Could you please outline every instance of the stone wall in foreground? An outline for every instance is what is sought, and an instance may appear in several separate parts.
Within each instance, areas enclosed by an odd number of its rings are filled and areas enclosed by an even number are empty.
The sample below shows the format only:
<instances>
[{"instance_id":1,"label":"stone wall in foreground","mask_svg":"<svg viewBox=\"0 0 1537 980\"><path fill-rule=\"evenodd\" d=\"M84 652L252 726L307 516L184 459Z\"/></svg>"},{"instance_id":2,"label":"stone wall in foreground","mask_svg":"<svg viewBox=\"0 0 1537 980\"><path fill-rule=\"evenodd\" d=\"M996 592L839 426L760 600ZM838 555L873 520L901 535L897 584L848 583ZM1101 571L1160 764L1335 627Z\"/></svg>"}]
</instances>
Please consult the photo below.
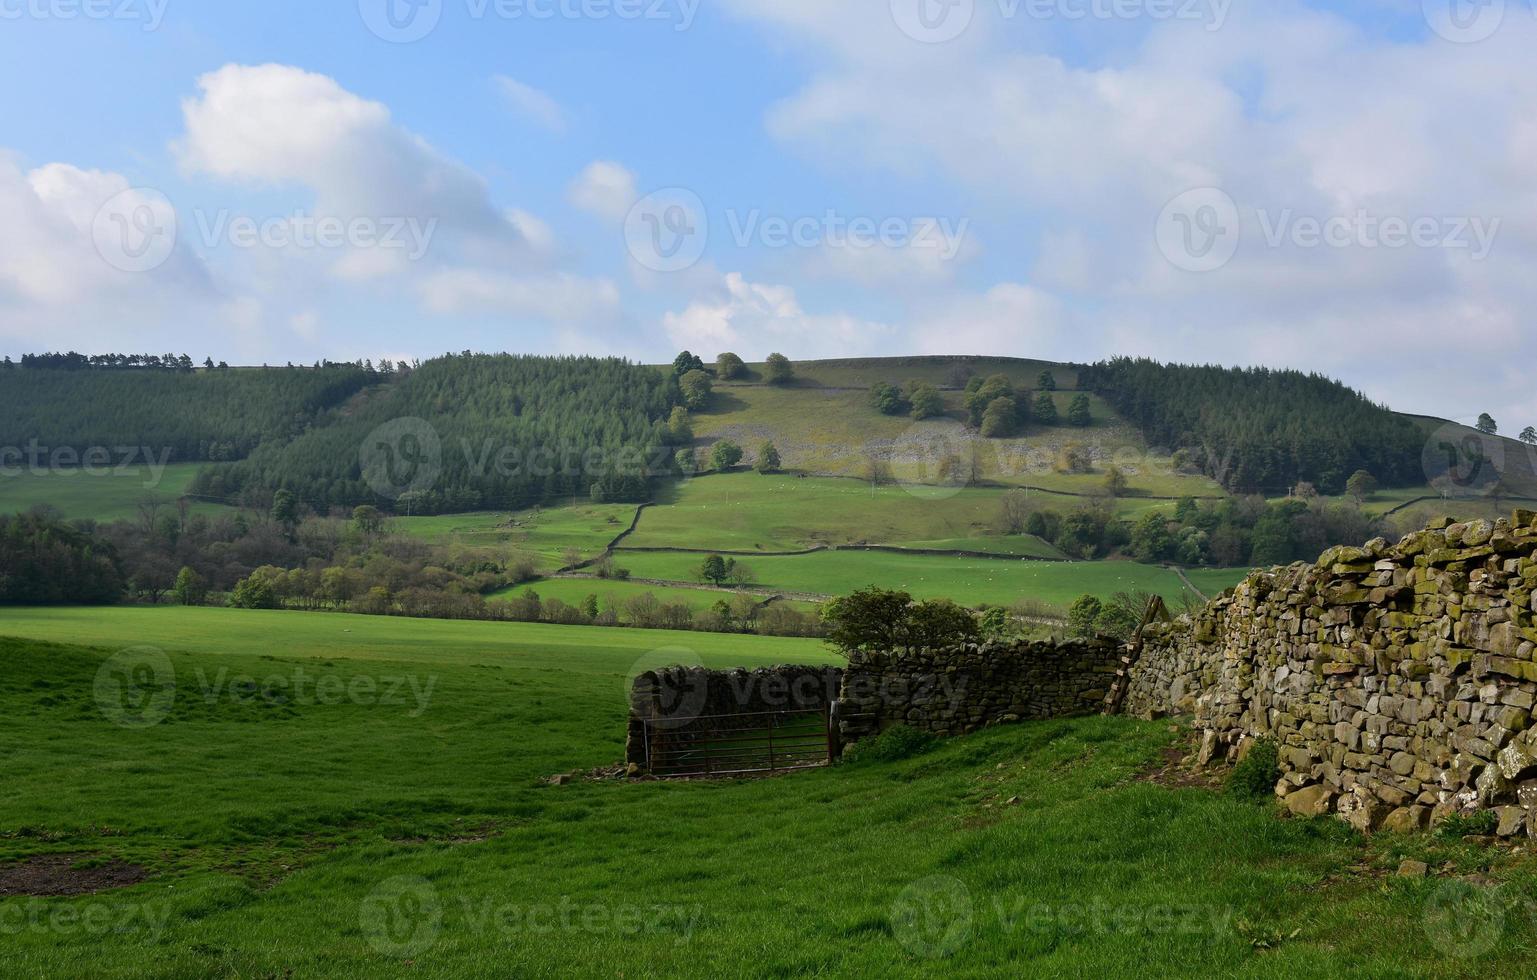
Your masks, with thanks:
<instances>
[{"instance_id":1,"label":"stone wall in foreground","mask_svg":"<svg viewBox=\"0 0 1537 980\"><path fill-rule=\"evenodd\" d=\"M1119 664L1122 648L1113 640L971 645L954 650L853 654L843 676L838 715L840 735L847 744L899 724L942 735L963 735L992 724L1093 714L1100 711Z\"/></svg>"},{"instance_id":2,"label":"stone wall in foreground","mask_svg":"<svg viewBox=\"0 0 1537 980\"><path fill-rule=\"evenodd\" d=\"M1296 813L1337 813L1361 829L1416 829L1458 811L1498 808L1501 834L1537 833L1537 733L1531 717L1537 684L1537 514L1520 510L1510 519L1459 524L1437 523L1394 544L1378 539L1361 548L1333 548L1316 563L1255 573L1192 620L1151 627L1133 675L1124 710L1140 715L1193 714L1205 737L1201 753L1208 758L1240 754L1252 737L1273 738L1279 745L1283 777L1276 791Z\"/></svg>"}]
</instances>

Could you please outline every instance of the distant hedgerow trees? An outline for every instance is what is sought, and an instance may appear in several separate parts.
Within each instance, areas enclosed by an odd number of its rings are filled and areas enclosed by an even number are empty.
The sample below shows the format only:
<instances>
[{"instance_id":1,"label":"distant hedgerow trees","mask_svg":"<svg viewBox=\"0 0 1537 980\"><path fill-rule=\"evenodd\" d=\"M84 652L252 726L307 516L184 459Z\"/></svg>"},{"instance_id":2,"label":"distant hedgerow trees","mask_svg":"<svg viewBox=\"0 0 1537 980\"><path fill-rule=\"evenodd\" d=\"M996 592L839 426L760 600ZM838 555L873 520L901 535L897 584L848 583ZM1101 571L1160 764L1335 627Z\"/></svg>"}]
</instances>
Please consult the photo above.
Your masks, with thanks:
<instances>
[{"instance_id":1,"label":"distant hedgerow trees","mask_svg":"<svg viewBox=\"0 0 1537 980\"><path fill-rule=\"evenodd\" d=\"M115 549L95 535L62 522L47 513L35 512L28 514L0 515L0 605L81 605L115 603L123 594L124 580Z\"/></svg>"},{"instance_id":2,"label":"distant hedgerow trees","mask_svg":"<svg viewBox=\"0 0 1537 980\"><path fill-rule=\"evenodd\" d=\"M765 364L765 378L769 384L784 385L794 380L795 375L793 366L790 360L781 353L771 353L768 357Z\"/></svg>"}]
</instances>

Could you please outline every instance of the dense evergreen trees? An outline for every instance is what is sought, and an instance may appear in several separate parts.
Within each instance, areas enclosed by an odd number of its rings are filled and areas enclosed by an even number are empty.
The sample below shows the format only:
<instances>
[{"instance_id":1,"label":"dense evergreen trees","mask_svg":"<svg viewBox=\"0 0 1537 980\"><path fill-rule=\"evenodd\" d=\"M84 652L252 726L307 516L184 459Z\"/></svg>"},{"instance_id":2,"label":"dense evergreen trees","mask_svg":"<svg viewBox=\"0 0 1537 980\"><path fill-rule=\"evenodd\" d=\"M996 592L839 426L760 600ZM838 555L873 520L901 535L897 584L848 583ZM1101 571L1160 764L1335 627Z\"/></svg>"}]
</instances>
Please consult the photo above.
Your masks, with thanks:
<instances>
[{"instance_id":1,"label":"dense evergreen trees","mask_svg":"<svg viewBox=\"0 0 1537 980\"><path fill-rule=\"evenodd\" d=\"M1350 475L1360 468L1369 471L1386 487L1423 482L1421 455L1425 439L1413 422L1367 400L1359 393L1321 375L1263 369L1230 369L1212 366L1164 365L1151 360L1120 358L1081 370L1081 384L1097 392L1142 432L1149 444L1177 451L1234 492L1284 493L1301 481L1311 482L1326 494L1341 494Z\"/></svg>"},{"instance_id":2,"label":"dense evergreen trees","mask_svg":"<svg viewBox=\"0 0 1537 980\"><path fill-rule=\"evenodd\" d=\"M269 495L284 488L317 512L363 504L390 505L396 512L421 514L516 508L543 501L589 495L603 501L624 502L648 500L651 478L673 472L673 442L685 435L680 427L668 425L680 394L675 378L619 359L530 357L465 353L424 362L403 379L373 391L345 413L333 413L292 440L265 442L244 461L205 469L195 483L196 492L218 497ZM365 474L365 462L381 467Z\"/></svg>"},{"instance_id":3,"label":"dense evergreen trees","mask_svg":"<svg viewBox=\"0 0 1537 980\"><path fill-rule=\"evenodd\" d=\"M34 443L44 454L40 465L49 465L49 455L61 449L80 454L93 447L147 449L157 461L169 450L168 462L236 459L246 456L262 443L290 439L379 377L373 372L349 364L315 368L196 371L158 368L93 368L84 355L24 356L23 367L7 371L0 386L0 444L25 450Z\"/></svg>"}]
</instances>

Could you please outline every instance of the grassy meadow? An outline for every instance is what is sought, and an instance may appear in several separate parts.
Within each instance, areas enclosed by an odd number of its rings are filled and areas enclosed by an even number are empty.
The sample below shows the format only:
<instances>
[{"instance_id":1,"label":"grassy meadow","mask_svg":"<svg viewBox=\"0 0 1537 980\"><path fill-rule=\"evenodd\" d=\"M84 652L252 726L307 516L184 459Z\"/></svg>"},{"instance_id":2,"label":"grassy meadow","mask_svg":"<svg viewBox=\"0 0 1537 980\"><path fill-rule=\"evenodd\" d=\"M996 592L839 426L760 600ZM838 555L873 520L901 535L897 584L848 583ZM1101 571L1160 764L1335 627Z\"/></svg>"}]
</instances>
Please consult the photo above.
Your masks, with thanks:
<instances>
[{"instance_id":1,"label":"grassy meadow","mask_svg":"<svg viewBox=\"0 0 1537 980\"><path fill-rule=\"evenodd\" d=\"M599 556L617 536L630 526L636 511L635 505L607 505L580 503L572 506L538 508L515 513L491 512L471 514L392 518L390 524L393 529L431 543L495 549L511 559L528 558L543 572L566 566L569 552L584 560Z\"/></svg>"},{"instance_id":2,"label":"grassy meadow","mask_svg":"<svg viewBox=\"0 0 1537 980\"><path fill-rule=\"evenodd\" d=\"M141 504L152 500L162 505L172 505L186 493L201 464L168 464L164 468L146 466L102 467L93 472L83 469L45 470L17 467L15 472L0 473L0 513L22 512L41 504L53 506L67 518L93 519L104 522L139 517ZM198 501L191 504L192 512L210 514L228 510L226 506Z\"/></svg>"},{"instance_id":3,"label":"grassy meadow","mask_svg":"<svg viewBox=\"0 0 1537 980\"><path fill-rule=\"evenodd\" d=\"M1337 820L1282 820L1271 806L1150 777L1184 735L1168 724L1107 717L1001 727L906 758L869 757L785 778L719 782L545 784L545 776L613 764L622 756L625 676L636 666L695 656L711 665L828 661L824 647L807 641L197 609L6 610L0 638L0 733L7 787L0 799L0 865L56 854L80 876L125 862L141 869L141 882L77 897L0 896L5 974L34 977L748 976L1523 976L1537 943L1530 907L1537 877L1522 857L1424 838L1358 838ZM1404 855L1448 868L1432 880L1391 876ZM126 670L154 677L144 698L123 698Z\"/></svg>"},{"instance_id":4,"label":"grassy meadow","mask_svg":"<svg viewBox=\"0 0 1537 980\"><path fill-rule=\"evenodd\" d=\"M797 556L758 556L741 559L756 576L757 587L834 596L872 585L907 591L919 598L951 598L965 605L990 604L1008 606L1025 599L1042 603L1064 613L1072 602L1085 593L1108 597L1117 591L1141 591L1162 595L1175 606L1188 591L1173 570L1127 562L1046 563L1033 561L900 554L872 551L831 551ZM685 582L695 580L702 556L664 553L621 552L618 561L638 578ZM1222 572L1210 577L1231 586L1240 581L1247 572Z\"/></svg>"}]
</instances>

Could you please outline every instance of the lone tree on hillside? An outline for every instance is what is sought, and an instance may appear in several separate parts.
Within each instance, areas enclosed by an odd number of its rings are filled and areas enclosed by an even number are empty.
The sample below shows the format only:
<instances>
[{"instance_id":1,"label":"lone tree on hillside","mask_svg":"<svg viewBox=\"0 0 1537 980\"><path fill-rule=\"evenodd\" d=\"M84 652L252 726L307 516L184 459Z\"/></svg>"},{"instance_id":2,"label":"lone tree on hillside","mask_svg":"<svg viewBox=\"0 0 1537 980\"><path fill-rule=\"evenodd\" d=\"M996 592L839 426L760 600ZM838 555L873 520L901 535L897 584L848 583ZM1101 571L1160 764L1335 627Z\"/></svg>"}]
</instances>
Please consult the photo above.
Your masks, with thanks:
<instances>
[{"instance_id":1,"label":"lone tree on hillside","mask_svg":"<svg viewBox=\"0 0 1537 980\"><path fill-rule=\"evenodd\" d=\"M703 370L704 364L701 358L686 350L676 357L673 363L674 375L681 376L696 370Z\"/></svg>"},{"instance_id":2,"label":"lone tree on hillside","mask_svg":"<svg viewBox=\"0 0 1537 980\"><path fill-rule=\"evenodd\" d=\"M1378 480L1368 471L1362 469L1356 471L1347 481L1347 492L1357 504L1363 503L1372 496L1378 486Z\"/></svg>"},{"instance_id":3,"label":"lone tree on hillside","mask_svg":"<svg viewBox=\"0 0 1537 980\"><path fill-rule=\"evenodd\" d=\"M1126 493L1128 486L1128 481L1123 471L1116 466L1112 465L1107 470L1103 483L1104 489L1107 495L1112 498L1119 498Z\"/></svg>"},{"instance_id":4,"label":"lone tree on hillside","mask_svg":"<svg viewBox=\"0 0 1537 980\"><path fill-rule=\"evenodd\" d=\"M872 387L870 395L870 404L878 411L886 415L899 415L905 410L906 404L899 388L895 385L884 381Z\"/></svg>"},{"instance_id":5,"label":"lone tree on hillside","mask_svg":"<svg viewBox=\"0 0 1537 980\"><path fill-rule=\"evenodd\" d=\"M1006 438L1015 434L1018 416L1017 402L1011 397L1000 397L990 403L984 413L980 431L985 438Z\"/></svg>"},{"instance_id":6,"label":"lone tree on hillside","mask_svg":"<svg viewBox=\"0 0 1537 980\"><path fill-rule=\"evenodd\" d=\"M1023 490L1015 489L1007 492L1002 499L1001 509L1004 532L1009 535L1019 535L1024 533L1031 514L1028 495Z\"/></svg>"},{"instance_id":7,"label":"lone tree on hillside","mask_svg":"<svg viewBox=\"0 0 1537 980\"><path fill-rule=\"evenodd\" d=\"M740 446L728 440L722 440L714 445L711 451L711 458L712 466L719 472L725 472L736 466L741 460L744 454Z\"/></svg>"},{"instance_id":8,"label":"lone tree on hillside","mask_svg":"<svg viewBox=\"0 0 1537 980\"><path fill-rule=\"evenodd\" d=\"M1084 393L1079 393L1071 402L1068 414L1068 420L1071 425L1078 427L1087 427L1093 425L1090 397Z\"/></svg>"},{"instance_id":9,"label":"lone tree on hillside","mask_svg":"<svg viewBox=\"0 0 1537 980\"><path fill-rule=\"evenodd\" d=\"M735 567L735 560L716 554L711 554L703 561L698 573L701 579L720 587L732 578Z\"/></svg>"},{"instance_id":10,"label":"lone tree on hillside","mask_svg":"<svg viewBox=\"0 0 1537 980\"><path fill-rule=\"evenodd\" d=\"M1531 445L1537 445L1537 427L1529 426L1522 431L1519 437L1521 442Z\"/></svg>"},{"instance_id":11,"label":"lone tree on hillside","mask_svg":"<svg viewBox=\"0 0 1537 980\"><path fill-rule=\"evenodd\" d=\"M782 463L779 452L773 443L766 441L760 447L755 469L760 473L766 475L776 473L780 470Z\"/></svg>"},{"instance_id":12,"label":"lone tree on hillside","mask_svg":"<svg viewBox=\"0 0 1537 980\"><path fill-rule=\"evenodd\" d=\"M771 353L766 360L766 380L771 384L780 385L787 384L795 378L793 366L789 359L780 353Z\"/></svg>"},{"instance_id":13,"label":"lone tree on hillside","mask_svg":"<svg viewBox=\"0 0 1537 980\"><path fill-rule=\"evenodd\" d=\"M1085 594L1075 601L1069 609L1068 618L1069 633L1075 637L1086 638L1091 637L1095 631L1095 625L1103 609L1103 603L1095 596Z\"/></svg>"},{"instance_id":14,"label":"lone tree on hillside","mask_svg":"<svg viewBox=\"0 0 1537 980\"><path fill-rule=\"evenodd\" d=\"M679 388L688 409L695 411L703 409L708 405L712 391L712 382L710 376L701 369L693 369L678 378Z\"/></svg>"},{"instance_id":15,"label":"lone tree on hillside","mask_svg":"<svg viewBox=\"0 0 1537 980\"><path fill-rule=\"evenodd\" d=\"M1498 424L1490 414L1486 412L1480 415L1475 427L1483 433L1493 435L1498 433Z\"/></svg>"},{"instance_id":16,"label":"lone tree on hillside","mask_svg":"<svg viewBox=\"0 0 1537 980\"><path fill-rule=\"evenodd\" d=\"M912 407L910 416L915 420L920 421L944 415L945 409L943 397L937 388L928 384L920 384L913 391L910 399Z\"/></svg>"},{"instance_id":17,"label":"lone tree on hillside","mask_svg":"<svg viewBox=\"0 0 1537 980\"><path fill-rule=\"evenodd\" d=\"M1058 385L1053 372L1049 370L1045 370L1039 376L1037 386L1042 391L1054 391L1058 390Z\"/></svg>"},{"instance_id":18,"label":"lone tree on hillside","mask_svg":"<svg viewBox=\"0 0 1537 980\"><path fill-rule=\"evenodd\" d=\"M1037 398L1034 409L1034 417L1042 426L1056 426L1059 421L1059 415L1054 398L1049 392L1043 391Z\"/></svg>"},{"instance_id":19,"label":"lone tree on hillside","mask_svg":"<svg viewBox=\"0 0 1537 980\"><path fill-rule=\"evenodd\" d=\"M693 441L694 435L689 411L682 406L675 406L671 411L667 425L668 437L673 445L686 445Z\"/></svg>"},{"instance_id":20,"label":"lone tree on hillside","mask_svg":"<svg viewBox=\"0 0 1537 980\"><path fill-rule=\"evenodd\" d=\"M746 374L745 365L741 357L731 352L718 354L716 376L721 380L733 380Z\"/></svg>"}]
</instances>

